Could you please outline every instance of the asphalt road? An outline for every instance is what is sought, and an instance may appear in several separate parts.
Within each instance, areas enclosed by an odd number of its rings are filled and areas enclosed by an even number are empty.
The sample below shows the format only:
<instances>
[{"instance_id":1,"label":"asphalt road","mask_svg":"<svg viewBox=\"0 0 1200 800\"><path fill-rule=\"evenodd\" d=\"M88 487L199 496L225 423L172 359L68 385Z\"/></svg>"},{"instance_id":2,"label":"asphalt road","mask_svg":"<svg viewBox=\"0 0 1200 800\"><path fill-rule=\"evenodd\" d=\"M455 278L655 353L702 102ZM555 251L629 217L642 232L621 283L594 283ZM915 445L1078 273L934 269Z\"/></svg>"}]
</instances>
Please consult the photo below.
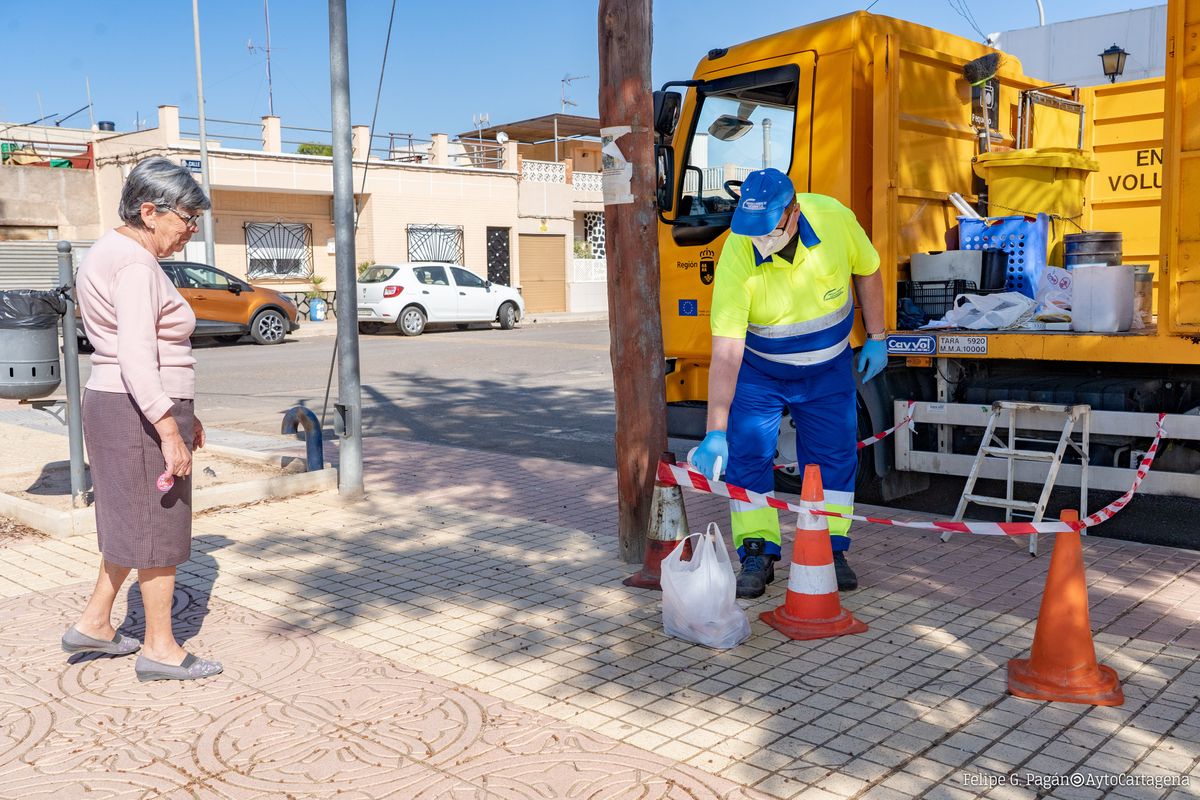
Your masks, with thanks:
<instances>
[{"instance_id":1,"label":"asphalt road","mask_svg":"<svg viewBox=\"0 0 1200 800\"><path fill-rule=\"evenodd\" d=\"M503 332L497 328L433 331L411 338L393 334L360 337L365 435L388 438L399 448L405 440L419 440L467 448L614 467L613 396L607 322L539 324ZM198 415L210 427L278 435L282 413L300 403L321 414L334 340L333 336L291 340L276 346L203 344L197 345ZM1094 529L1092 534L1200 549L1200 500L1138 496L1118 517ZM963 478L936 475L929 490L888 504L899 507L952 516L962 489ZM1077 502L1077 489L1057 489L1051 507L1067 507ZM1090 505L1093 510L1115 498L1117 494L1093 492ZM971 518L998 519L989 509L971 509ZM690 443L671 442L682 457ZM338 396L335 372L329 403ZM332 410L326 420L327 435L332 436Z\"/></svg>"},{"instance_id":2,"label":"asphalt road","mask_svg":"<svg viewBox=\"0 0 1200 800\"><path fill-rule=\"evenodd\" d=\"M508 332L495 328L429 331L418 337L384 334L360 337L360 359L365 435L405 440L414 439L461 447L613 466L613 398L606 322L522 326ZM321 416L335 338L327 336L291 340L275 346L227 345L197 341L197 413L207 426L278 435L282 413L296 405L305 405ZM338 383L335 369L325 427L331 437L332 405L336 401Z\"/></svg>"}]
</instances>

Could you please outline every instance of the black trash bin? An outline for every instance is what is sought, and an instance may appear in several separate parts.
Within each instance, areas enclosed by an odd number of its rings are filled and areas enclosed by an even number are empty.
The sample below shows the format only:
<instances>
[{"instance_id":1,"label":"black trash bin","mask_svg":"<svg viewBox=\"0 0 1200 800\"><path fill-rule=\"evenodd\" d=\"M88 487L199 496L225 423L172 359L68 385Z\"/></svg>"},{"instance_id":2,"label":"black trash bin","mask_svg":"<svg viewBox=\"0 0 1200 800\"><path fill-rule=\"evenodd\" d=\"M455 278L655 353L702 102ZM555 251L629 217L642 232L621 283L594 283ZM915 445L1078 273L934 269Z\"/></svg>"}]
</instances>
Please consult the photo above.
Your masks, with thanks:
<instances>
[{"instance_id":1,"label":"black trash bin","mask_svg":"<svg viewBox=\"0 0 1200 800\"><path fill-rule=\"evenodd\" d=\"M21 290L0 291L0 398L26 400L48 396L56 390L61 381L59 323L67 305L57 291Z\"/></svg>"}]
</instances>

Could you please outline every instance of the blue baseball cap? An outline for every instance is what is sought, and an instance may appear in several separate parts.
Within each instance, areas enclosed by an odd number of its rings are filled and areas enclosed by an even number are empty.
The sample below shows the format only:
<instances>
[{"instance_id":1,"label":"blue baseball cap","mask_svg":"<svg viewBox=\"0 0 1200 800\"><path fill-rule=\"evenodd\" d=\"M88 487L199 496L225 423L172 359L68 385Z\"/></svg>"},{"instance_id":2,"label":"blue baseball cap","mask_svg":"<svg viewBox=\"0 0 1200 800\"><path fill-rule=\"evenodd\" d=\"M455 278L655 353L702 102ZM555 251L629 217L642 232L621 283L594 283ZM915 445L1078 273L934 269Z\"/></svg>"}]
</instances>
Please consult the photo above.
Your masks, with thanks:
<instances>
[{"instance_id":1,"label":"blue baseball cap","mask_svg":"<svg viewBox=\"0 0 1200 800\"><path fill-rule=\"evenodd\" d=\"M786 208L796 197L794 185L787 175L774 168L767 168L752 172L745 178L741 186L741 194L732 218L731 229L733 233L748 236L763 236L770 233L778 224Z\"/></svg>"}]
</instances>

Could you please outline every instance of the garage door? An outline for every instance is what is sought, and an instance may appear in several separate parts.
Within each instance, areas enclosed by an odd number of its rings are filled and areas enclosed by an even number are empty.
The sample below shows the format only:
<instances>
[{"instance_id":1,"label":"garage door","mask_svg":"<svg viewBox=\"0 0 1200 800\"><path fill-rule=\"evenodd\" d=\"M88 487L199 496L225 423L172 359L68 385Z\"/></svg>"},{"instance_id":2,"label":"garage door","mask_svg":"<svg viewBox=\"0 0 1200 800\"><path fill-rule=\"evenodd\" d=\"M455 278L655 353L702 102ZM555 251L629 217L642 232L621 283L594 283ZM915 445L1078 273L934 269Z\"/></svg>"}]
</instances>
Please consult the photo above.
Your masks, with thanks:
<instances>
[{"instance_id":1,"label":"garage door","mask_svg":"<svg viewBox=\"0 0 1200 800\"><path fill-rule=\"evenodd\" d=\"M528 312L555 312L566 311L566 282L565 237L556 235L519 235L519 258L521 289Z\"/></svg>"}]
</instances>

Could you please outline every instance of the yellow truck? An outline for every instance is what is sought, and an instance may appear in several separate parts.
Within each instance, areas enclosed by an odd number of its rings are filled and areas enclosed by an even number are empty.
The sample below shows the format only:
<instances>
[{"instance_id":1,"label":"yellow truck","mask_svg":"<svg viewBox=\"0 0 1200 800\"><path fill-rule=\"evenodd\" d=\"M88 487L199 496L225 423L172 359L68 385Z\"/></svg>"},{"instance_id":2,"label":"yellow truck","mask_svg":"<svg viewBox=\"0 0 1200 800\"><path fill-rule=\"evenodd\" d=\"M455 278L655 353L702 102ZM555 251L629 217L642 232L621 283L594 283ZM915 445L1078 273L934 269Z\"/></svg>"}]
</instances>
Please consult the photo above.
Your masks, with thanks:
<instances>
[{"instance_id":1,"label":"yellow truck","mask_svg":"<svg viewBox=\"0 0 1200 800\"><path fill-rule=\"evenodd\" d=\"M1018 59L1003 53L994 80L973 88L963 77L963 66L995 51L982 44L901 20L860 11L707 53L690 80L669 81L655 94L661 291L669 433L697 439L704 435L712 282L742 176L768 165L786 172L799 190L832 195L853 210L881 254L886 296L889 368L859 390L860 430L864 436L895 424L914 400L916 431L902 430L889 445L860 450L859 489L884 501L924 488L930 474L969 474L992 402L1004 400L1091 407L1089 470L1064 462L1058 482L1106 490L1127 490L1135 463L1155 433L1158 412L1166 412L1169 438L1143 491L1200 497L1200 0L1172 0L1165 78L1087 88L1053 85L1025 75ZM986 188L975 170L982 148L993 155L1074 152L1099 170L1061 174L1079 180L1081 211L1049 220L1049 239L1056 255L1066 234L1078 229L1122 232L1124 263L1149 264L1154 283L1153 314L1141 330L1104 334L1054 330L917 330L898 313L902 291L911 291L911 255L956 249L962 222L948 195L958 192L973 204L985 201ZM795 458L790 422L784 417L777 460L784 465ZM1045 464L1016 464L1015 480L1045 481ZM1045 209L1008 209L992 205L989 216L1018 215ZM794 488L795 471L779 470L780 489ZM1052 430L1053 418L1030 422L1033 430ZM980 477L1005 477L993 464ZM851 345L864 341L860 323Z\"/></svg>"}]
</instances>

